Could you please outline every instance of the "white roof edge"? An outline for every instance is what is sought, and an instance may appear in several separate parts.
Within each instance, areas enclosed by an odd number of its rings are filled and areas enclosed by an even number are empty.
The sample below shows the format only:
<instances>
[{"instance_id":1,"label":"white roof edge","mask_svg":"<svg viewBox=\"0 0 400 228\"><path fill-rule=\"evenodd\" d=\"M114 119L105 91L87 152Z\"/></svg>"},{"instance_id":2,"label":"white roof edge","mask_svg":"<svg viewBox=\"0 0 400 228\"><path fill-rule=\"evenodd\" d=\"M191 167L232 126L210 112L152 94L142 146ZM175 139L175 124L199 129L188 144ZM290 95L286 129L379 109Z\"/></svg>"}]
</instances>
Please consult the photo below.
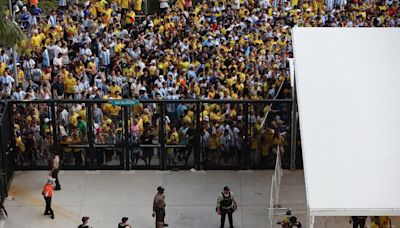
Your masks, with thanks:
<instances>
[{"instance_id":1,"label":"white roof edge","mask_svg":"<svg viewBox=\"0 0 400 228\"><path fill-rule=\"evenodd\" d=\"M302 153L303 164L304 178L306 198L306 204L309 211L309 198L310 200L309 193L309 188L307 178L308 180L307 170L306 153ZM296 49L296 44L295 46L296 41L295 36L296 32L292 31L293 52L294 68L294 74L296 74L296 69L298 69L298 64L295 57ZM296 98L298 103L297 103L299 123L300 123L302 105L301 107L299 99ZM299 82L298 77L294 77L295 83L293 83L298 94ZM304 150L305 147L304 142L304 137L302 133L302 128L300 128L300 134L302 135L301 146ZM293 30L298 30L299 28L294 26Z\"/></svg>"}]
</instances>

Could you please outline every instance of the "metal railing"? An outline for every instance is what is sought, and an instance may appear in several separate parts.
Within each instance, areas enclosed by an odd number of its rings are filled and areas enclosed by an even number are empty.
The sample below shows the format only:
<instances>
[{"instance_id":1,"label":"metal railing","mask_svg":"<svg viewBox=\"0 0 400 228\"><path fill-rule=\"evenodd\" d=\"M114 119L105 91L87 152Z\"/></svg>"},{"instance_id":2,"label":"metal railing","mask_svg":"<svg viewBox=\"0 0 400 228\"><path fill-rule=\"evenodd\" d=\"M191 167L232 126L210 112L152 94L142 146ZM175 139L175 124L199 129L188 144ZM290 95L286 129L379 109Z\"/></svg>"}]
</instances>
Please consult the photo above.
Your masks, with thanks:
<instances>
[{"instance_id":1,"label":"metal railing","mask_svg":"<svg viewBox=\"0 0 400 228\"><path fill-rule=\"evenodd\" d=\"M249 158L248 151L250 147L249 130L254 128L254 124L249 122L250 116L249 107L259 107L252 110L264 110L259 108L279 102L291 103L292 99L241 100L203 100L197 99L185 100L187 99L176 100L139 99L139 104L145 106L153 105L157 107L157 116L154 122L157 133L157 143L147 144L139 144L142 150L149 147L153 148L154 154L157 152L157 163L150 166L132 166L131 161L131 153L130 132L129 127L132 122L131 116L135 114L130 106L121 106L120 114L117 120L118 124L121 129L123 138L122 144L118 147L122 152L121 163L112 167L103 167L95 164L96 159L95 155L97 150L116 150L116 145L100 144L95 143L95 135L93 127L94 123L92 105L96 104L100 107L106 104L111 104L111 100L42 100L22 101L10 100L7 105L10 115L16 114L25 107L34 106L45 108L51 121L52 131L47 133L54 140L54 150L63 152L63 148L70 148L69 150L79 150L87 161L85 161L85 166L78 167L74 165L68 166L66 165L62 168L77 169L100 169L104 168L125 169L159 169L164 170L175 166L168 163L168 157L167 150L173 151L179 153L183 150L190 150L191 164L179 165L178 168L185 169L193 168L200 169L245 169L249 168L248 164ZM203 105L211 106L216 105L222 107L228 104L242 109L241 114L243 120L235 122L240 122L240 130L242 139L241 146L238 152L238 161L232 162L227 164L213 166L206 162L208 156L202 149L201 139L203 126L202 123ZM192 127L194 133L193 142L188 146L184 144L167 144L166 139L167 135L165 117L167 114L166 107L170 104L185 104L190 105L194 113ZM74 104L85 104L86 110L87 130L85 135L85 141L75 144L66 144L61 142L59 126L59 117L58 112L62 112L59 107L70 107ZM47 169L48 164L44 162L40 163L35 162L35 156L31 156L32 161L26 166L18 166L18 169ZM12 139L14 133L11 118L8 120L9 126L5 126L6 129L2 130L3 134L8 134L8 138ZM13 149L13 154L14 158L13 163L15 168L15 157L16 153ZM169 127L179 127L170 122ZM259 168L263 169L268 168L260 166ZM61 159L63 159L63 154L60 155ZM282 88L283 83L278 91Z\"/></svg>"},{"instance_id":2,"label":"metal railing","mask_svg":"<svg viewBox=\"0 0 400 228\"><path fill-rule=\"evenodd\" d=\"M14 147L12 130L12 126L10 112L10 107L6 101L1 101L0 104L1 113L0 120L0 174L1 178L0 191L1 197L6 196L9 188L9 186L13 177L15 167L14 162Z\"/></svg>"}]
</instances>

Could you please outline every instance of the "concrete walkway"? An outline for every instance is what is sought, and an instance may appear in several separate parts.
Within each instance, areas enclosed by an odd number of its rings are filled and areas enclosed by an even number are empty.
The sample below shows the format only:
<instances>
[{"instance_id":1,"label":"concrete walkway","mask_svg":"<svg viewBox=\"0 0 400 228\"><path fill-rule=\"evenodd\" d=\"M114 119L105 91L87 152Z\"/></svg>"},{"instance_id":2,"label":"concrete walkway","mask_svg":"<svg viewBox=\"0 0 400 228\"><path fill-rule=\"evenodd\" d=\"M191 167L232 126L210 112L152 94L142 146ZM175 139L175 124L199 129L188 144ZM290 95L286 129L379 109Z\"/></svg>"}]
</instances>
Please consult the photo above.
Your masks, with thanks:
<instances>
[{"instance_id":1,"label":"concrete walkway","mask_svg":"<svg viewBox=\"0 0 400 228\"><path fill-rule=\"evenodd\" d=\"M135 228L154 228L154 220L151 216L152 210L152 202L157 186L161 185L165 187L166 200L167 204L166 221L174 228L219 228L219 218L215 212L216 200L225 185L230 186L239 204L239 210L234 215L234 227L239 228L267 228L268 206L272 171L202 171L193 173L189 171L170 172L146 171L61 171L60 176L62 190L55 193L53 200L53 208L55 212L55 221L43 215L44 207L44 201L41 194L42 187L47 179L47 172L41 171L27 171L25 172L17 172L12 184L6 206L10 217L0 222L0 227L9 228L71 228L79 226L81 216L90 216L90 225L96 228L110 228L117 227L117 224L123 216L129 217L129 222ZM305 193L303 172L299 171L293 172L285 171L282 181L281 194L281 203L283 207L291 208L301 221L305 221ZM316 227L336 227L340 228L349 227L348 218L321 218L316 221ZM281 216L275 216L276 221Z\"/></svg>"}]
</instances>

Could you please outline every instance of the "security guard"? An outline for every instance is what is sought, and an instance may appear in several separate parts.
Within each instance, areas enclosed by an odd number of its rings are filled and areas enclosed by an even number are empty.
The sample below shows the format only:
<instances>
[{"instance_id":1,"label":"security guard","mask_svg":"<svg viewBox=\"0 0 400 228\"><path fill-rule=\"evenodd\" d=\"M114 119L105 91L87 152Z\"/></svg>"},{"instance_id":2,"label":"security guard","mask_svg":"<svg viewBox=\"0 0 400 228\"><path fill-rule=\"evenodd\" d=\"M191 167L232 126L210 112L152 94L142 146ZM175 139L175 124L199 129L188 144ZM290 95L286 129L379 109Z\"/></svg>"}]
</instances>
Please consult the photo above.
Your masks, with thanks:
<instances>
[{"instance_id":1,"label":"security guard","mask_svg":"<svg viewBox=\"0 0 400 228\"><path fill-rule=\"evenodd\" d=\"M218 214L221 215L221 228L225 228L224 227L226 215L228 215L228 217L230 228L233 228L233 220L232 215L234 211L238 209L237 203L233 196L233 194L230 190L228 186L225 186L223 190L224 190L218 198L217 201L217 207L216 209Z\"/></svg>"},{"instance_id":2,"label":"security guard","mask_svg":"<svg viewBox=\"0 0 400 228\"><path fill-rule=\"evenodd\" d=\"M47 182L44 186L43 189L42 194L44 197L45 203L46 201L46 206L45 210L44 215L50 215L51 219L54 219L54 213L51 207L51 201L53 194L53 186L54 180L51 178L49 178Z\"/></svg>"},{"instance_id":3,"label":"security guard","mask_svg":"<svg viewBox=\"0 0 400 228\"><path fill-rule=\"evenodd\" d=\"M166 204L165 203L164 188L160 186L157 189L157 193L154 198L153 205L153 211L152 216L156 218L156 228L159 228L168 226L169 225L164 222L165 216L165 208Z\"/></svg>"}]
</instances>

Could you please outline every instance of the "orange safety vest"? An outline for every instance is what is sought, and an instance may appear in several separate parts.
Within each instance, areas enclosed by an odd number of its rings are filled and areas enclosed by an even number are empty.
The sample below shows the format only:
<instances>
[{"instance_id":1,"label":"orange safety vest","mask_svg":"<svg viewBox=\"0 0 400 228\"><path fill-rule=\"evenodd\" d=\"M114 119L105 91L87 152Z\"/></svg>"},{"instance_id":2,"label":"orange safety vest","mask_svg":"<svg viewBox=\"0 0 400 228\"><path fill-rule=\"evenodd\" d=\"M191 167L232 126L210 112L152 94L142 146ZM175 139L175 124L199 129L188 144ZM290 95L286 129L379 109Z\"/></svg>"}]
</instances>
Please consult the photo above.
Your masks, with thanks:
<instances>
[{"instance_id":1,"label":"orange safety vest","mask_svg":"<svg viewBox=\"0 0 400 228\"><path fill-rule=\"evenodd\" d=\"M49 183L45 184L43 190L42 194L45 196L47 195L47 197L52 197L53 193L53 188L52 184L47 184Z\"/></svg>"}]
</instances>

